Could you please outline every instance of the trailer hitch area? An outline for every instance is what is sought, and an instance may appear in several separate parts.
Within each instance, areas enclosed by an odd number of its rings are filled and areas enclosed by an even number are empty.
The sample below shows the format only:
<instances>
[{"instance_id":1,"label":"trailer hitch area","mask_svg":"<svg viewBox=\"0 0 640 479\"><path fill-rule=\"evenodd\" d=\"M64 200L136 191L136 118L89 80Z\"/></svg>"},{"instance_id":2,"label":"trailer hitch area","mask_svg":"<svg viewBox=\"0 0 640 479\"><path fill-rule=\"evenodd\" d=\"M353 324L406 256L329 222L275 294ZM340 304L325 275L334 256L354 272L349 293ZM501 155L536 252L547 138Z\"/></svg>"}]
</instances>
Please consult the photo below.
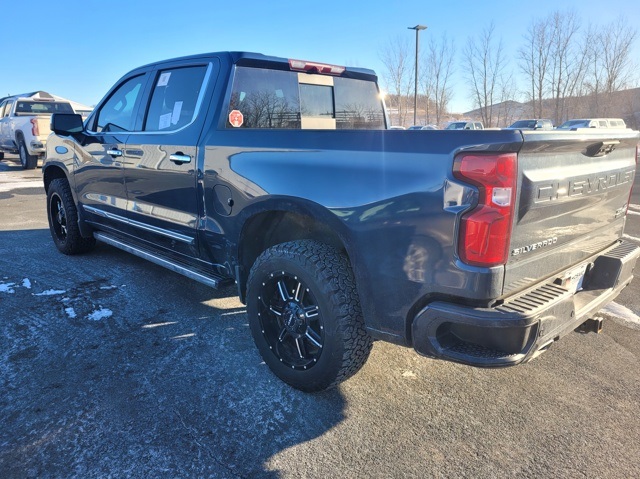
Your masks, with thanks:
<instances>
[{"instance_id":1,"label":"trailer hitch area","mask_svg":"<svg viewBox=\"0 0 640 479\"><path fill-rule=\"evenodd\" d=\"M574 330L581 333L588 333L590 332L599 333L602 331L603 323L604 319L601 317L596 317L588 319Z\"/></svg>"}]
</instances>

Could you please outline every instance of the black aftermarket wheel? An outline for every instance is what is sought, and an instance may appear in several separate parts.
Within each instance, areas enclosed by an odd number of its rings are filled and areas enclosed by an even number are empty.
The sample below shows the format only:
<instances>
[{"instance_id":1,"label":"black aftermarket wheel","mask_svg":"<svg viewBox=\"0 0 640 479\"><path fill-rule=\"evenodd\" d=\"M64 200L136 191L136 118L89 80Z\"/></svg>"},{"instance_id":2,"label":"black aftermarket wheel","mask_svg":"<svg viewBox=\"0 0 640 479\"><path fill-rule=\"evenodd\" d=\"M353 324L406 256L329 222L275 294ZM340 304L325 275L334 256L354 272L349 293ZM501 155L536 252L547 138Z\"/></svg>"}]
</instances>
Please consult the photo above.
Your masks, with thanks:
<instances>
[{"instance_id":1,"label":"black aftermarket wheel","mask_svg":"<svg viewBox=\"0 0 640 479\"><path fill-rule=\"evenodd\" d=\"M367 360L371 347L371 340L364 327L363 319L352 273L346 258L331 247L318 242L305 240L277 245L265 251L254 264L248 282L247 305L251 329L254 340L264 360L277 376L292 386L305 391L318 391L335 386L357 372Z\"/></svg>"},{"instance_id":2,"label":"black aftermarket wheel","mask_svg":"<svg viewBox=\"0 0 640 479\"><path fill-rule=\"evenodd\" d=\"M95 238L85 238L81 236L77 222L77 211L69 185L65 179L55 179L50 184L47 193L47 213L50 231L53 240L58 250L65 254L70 255L85 252L92 248L95 243Z\"/></svg>"}]
</instances>

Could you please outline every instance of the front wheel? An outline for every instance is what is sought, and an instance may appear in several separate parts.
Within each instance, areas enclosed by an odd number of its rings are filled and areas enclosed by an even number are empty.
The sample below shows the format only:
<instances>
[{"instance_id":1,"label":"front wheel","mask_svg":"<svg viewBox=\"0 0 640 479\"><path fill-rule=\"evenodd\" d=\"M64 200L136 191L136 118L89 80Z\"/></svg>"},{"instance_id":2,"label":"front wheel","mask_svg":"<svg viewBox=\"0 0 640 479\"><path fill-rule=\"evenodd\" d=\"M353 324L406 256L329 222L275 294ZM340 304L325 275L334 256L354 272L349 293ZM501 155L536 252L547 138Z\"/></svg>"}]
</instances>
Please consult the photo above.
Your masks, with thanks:
<instances>
[{"instance_id":1,"label":"front wheel","mask_svg":"<svg viewBox=\"0 0 640 479\"><path fill-rule=\"evenodd\" d=\"M95 238L85 238L80 234L77 211L68 182L64 179L55 179L50 184L47 193L47 213L50 231L53 240L58 250L64 254L71 255L89 251L95 244Z\"/></svg>"},{"instance_id":2,"label":"front wheel","mask_svg":"<svg viewBox=\"0 0 640 479\"><path fill-rule=\"evenodd\" d=\"M38 156L29 154L25 143L23 139L19 139L19 154L21 165L23 169L35 169L37 165Z\"/></svg>"},{"instance_id":3,"label":"front wheel","mask_svg":"<svg viewBox=\"0 0 640 479\"><path fill-rule=\"evenodd\" d=\"M314 241L302 240L277 245L263 252L252 267L247 286L247 309L253 338L264 361L278 377L293 387L308 392L319 391L333 387L355 374L366 362L372 346L371 338L366 331L353 275L346 257L330 246Z\"/></svg>"}]
</instances>

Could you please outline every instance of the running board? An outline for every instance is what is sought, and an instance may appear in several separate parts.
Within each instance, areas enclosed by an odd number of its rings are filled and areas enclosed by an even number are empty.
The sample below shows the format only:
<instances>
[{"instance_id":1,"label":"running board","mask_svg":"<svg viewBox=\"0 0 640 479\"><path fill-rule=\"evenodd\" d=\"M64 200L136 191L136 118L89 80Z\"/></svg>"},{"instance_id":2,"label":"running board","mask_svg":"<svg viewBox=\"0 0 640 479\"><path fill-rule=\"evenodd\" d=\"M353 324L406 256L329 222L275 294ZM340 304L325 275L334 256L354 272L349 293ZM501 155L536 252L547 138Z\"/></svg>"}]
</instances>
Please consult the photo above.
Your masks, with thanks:
<instances>
[{"instance_id":1,"label":"running board","mask_svg":"<svg viewBox=\"0 0 640 479\"><path fill-rule=\"evenodd\" d=\"M153 263L185 276L213 288L217 288L231 284L234 280L220 276L202 273L179 264L159 255L139 247L128 244L108 234L101 232L94 232L93 235L97 240L147 260Z\"/></svg>"}]
</instances>

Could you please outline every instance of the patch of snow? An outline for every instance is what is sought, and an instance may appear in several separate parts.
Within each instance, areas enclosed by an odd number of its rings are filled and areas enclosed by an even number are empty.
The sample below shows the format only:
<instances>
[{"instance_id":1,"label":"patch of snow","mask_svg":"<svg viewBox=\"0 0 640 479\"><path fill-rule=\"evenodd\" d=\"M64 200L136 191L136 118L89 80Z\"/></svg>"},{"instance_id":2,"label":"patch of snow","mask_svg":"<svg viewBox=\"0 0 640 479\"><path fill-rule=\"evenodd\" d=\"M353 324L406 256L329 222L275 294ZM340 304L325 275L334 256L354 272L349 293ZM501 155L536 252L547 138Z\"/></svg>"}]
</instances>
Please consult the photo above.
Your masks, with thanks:
<instances>
[{"instance_id":1,"label":"patch of snow","mask_svg":"<svg viewBox=\"0 0 640 479\"><path fill-rule=\"evenodd\" d=\"M172 337L171 339L176 340L180 340L190 338L195 336L195 333L188 333L186 334L180 335Z\"/></svg>"},{"instance_id":2,"label":"patch of snow","mask_svg":"<svg viewBox=\"0 0 640 479\"><path fill-rule=\"evenodd\" d=\"M14 293L15 293L15 290L13 288L15 285L15 283L1 283L0 286L0 292L9 293L9 294Z\"/></svg>"},{"instance_id":3,"label":"patch of snow","mask_svg":"<svg viewBox=\"0 0 640 479\"><path fill-rule=\"evenodd\" d=\"M640 210L640 205L633 204L629 204L629 209L635 209Z\"/></svg>"},{"instance_id":4,"label":"patch of snow","mask_svg":"<svg viewBox=\"0 0 640 479\"><path fill-rule=\"evenodd\" d=\"M15 189L28 188L43 188L44 190L44 185L42 180L24 180L20 181L14 181L4 182L0 183L0 192L8 192Z\"/></svg>"},{"instance_id":5,"label":"patch of snow","mask_svg":"<svg viewBox=\"0 0 640 479\"><path fill-rule=\"evenodd\" d=\"M402 376L406 378L411 378L413 379L417 377L417 375L413 372L408 370L404 372L403 372Z\"/></svg>"},{"instance_id":6,"label":"patch of snow","mask_svg":"<svg viewBox=\"0 0 640 479\"><path fill-rule=\"evenodd\" d=\"M109 285L111 286L103 286L99 288L102 290L106 290L117 289L118 287L114 285ZM640 213L638 213L639 214L640 216Z\"/></svg>"},{"instance_id":7,"label":"patch of snow","mask_svg":"<svg viewBox=\"0 0 640 479\"><path fill-rule=\"evenodd\" d=\"M33 293L34 296L48 296L65 294L67 292L64 290L56 290L50 289L52 290L47 290L40 293Z\"/></svg>"},{"instance_id":8,"label":"patch of snow","mask_svg":"<svg viewBox=\"0 0 640 479\"><path fill-rule=\"evenodd\" d=\"M612 302L605 307L601 311L612 316L640 325L640 317L628 308L619 304Z\"/></svg>"},{"instance_id":9,"label":"patch of snow","mask_svg":"<svg viewBox=\"0 0 640 479\"><path fill-rule=\"evenodd\" d=\"M65 309L66 314L70 317L68 318L76 318L77 315L76 314L74 308L70 307Z\"/></svg>"},{"instance_id":10,"label":"patch of snow","mask_svg":"<svg viewBox=\"0 0 640 479\"><path fill-rule=\"evenodd\" d=\"M100 307L100 309L94 311L90 314L88 315L87 319L91 320L92 321L97 321L111 317L113 313L111 310Z\"/></svg>"},{"instance_id":11,"label":"patch of snow","mask_svg":"<svg viewBox=\"0 0 640 479\"><path fill-rule=\"evenodd\" d=\"M628 213L630 215L640 215L640 212L631 210L628 210L627 214Z\"/></svg>"},{"instance_id":12,"label":"patch of snow","mask_svg":"<svg viewBox=\"0 0 640 479\"><path fill-rule=\"evenodd\" d=\"M24 288L31 289L31 283L29 279L28 278L24 278L22 282L22 285Z\"/></svg>"}]
</instances>

